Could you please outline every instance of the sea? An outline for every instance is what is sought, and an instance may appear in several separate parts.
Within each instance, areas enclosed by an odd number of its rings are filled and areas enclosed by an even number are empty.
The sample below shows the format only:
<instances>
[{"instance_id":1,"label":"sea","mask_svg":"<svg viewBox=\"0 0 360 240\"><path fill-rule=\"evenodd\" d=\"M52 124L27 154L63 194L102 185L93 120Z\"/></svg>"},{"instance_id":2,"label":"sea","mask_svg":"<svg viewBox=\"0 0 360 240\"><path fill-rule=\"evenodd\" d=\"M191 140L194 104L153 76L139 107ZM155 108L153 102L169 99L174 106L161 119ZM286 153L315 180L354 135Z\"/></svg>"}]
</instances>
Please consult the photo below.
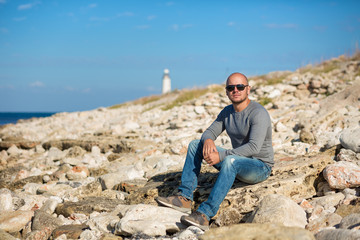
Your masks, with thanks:
<instances>
[{"instance_id":1,"label":"sea","mask_svg":"<svg viewBox=\"0 0 360 240\"><path fill-rule=\"evenodd\" d=\"M43 117L47 117L51 116L57 112L0 112L0 125L3 125L13 123L13 124L17 123L18 120L22 119L39 118Z\"/></svg>"}]
</instances>

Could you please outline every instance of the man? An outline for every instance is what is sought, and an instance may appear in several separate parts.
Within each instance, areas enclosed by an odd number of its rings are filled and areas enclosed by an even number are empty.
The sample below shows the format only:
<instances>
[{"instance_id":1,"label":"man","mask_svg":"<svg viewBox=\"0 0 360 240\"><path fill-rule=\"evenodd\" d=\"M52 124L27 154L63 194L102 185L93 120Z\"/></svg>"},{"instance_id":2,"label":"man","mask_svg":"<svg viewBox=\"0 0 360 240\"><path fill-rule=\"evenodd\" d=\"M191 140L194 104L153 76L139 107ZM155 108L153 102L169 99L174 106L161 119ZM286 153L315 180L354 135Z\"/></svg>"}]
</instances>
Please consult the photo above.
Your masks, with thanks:
<instances>
[{"instance_id":1,"label":"man","mask_svg":"<svg viewBox=\"0 0 360 240\"><path fill-rule=\"evenodd\" d=\"M197 185L197 180L203 160L208 164L215 167L219 172L215 183L207 200L200 204L199 208L188 216L186 215L181 217L181 223L189 226L193 225L205 230L209 230L209 221L217 212L221 203L234 183L235 177L246 183L253 184L266 180L269 176L274 162L273 157L271 121L268 113L266 109L258 103L251 101L248 97L251 88L248 84L246 76L240 73L233 73L228 78L226 82L226 93L232 104L224 108L217 117L217 118L202 135L201 139L192 141L189 145L181 179L181 184L178 189L179 191L178 195L167 197L158 197L156 200L160 205L173 208L186 213L190 213L193 199L193 193ZM214 141L225 129L230 138L233 149L225 149L215 146Z\"/></svg>"}]
</instances>

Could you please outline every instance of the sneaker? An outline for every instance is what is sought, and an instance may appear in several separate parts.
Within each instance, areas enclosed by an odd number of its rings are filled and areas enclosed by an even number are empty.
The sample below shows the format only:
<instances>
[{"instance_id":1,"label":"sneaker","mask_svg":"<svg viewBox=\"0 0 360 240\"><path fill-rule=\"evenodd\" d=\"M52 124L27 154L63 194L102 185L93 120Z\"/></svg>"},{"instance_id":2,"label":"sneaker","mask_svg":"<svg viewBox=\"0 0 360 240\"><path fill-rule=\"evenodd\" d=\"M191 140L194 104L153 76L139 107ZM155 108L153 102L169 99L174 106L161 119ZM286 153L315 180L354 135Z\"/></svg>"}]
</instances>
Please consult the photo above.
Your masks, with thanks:
<instances>
[{"instance_id":1,"label":"sneaker","mask_svg":"<svg viewBox=\"0 0 360 240\"><path fill-rule=\"evenodd\" d=\"M204 214L201 213L197 211L196 211L187 216L186 215L181 217L181 223L188 226L195 226L205 231L209 230L209 222Z\"/></svg>"},{"instance_id":2,"label":"sneaker","mask_svg":"<svg viewBox=\"0 0 360 240\"><path fill-rule=\"evenodd\" d=\"M191 213L191 207L192 201L180 195L174 195L176 196L171 196L166 198L162 197L158 197L155 199L159 205L172 208L179 211L189 214Z\"/></svg>"}]
</instances>

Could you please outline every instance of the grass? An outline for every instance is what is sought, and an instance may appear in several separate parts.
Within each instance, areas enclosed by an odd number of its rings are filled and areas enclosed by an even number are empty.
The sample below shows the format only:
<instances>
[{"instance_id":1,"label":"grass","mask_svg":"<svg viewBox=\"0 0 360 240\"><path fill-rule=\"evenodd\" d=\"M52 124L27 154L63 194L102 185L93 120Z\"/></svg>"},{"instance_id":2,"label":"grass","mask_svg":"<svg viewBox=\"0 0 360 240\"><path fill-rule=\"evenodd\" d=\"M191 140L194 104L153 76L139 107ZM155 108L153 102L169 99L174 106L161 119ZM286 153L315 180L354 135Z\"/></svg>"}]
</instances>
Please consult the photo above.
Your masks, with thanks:
<instances>
[{"instance_id":1,"label":"grass","mask_svg":"<svg viewBox=\"0 0 360 240\"><path fill-rule=\"evenodd\" d=\"M259 99L259 103L263 106L268 105L266 104L272 103L272 99L271 99L267 97L262 97L264 98Z\"/></svg>"},{"instance_id":2,"label":"grass","mask_svg":"<svg viewBox=\"0 0 360 240\"><path fill-rule=\"evenodd\" d=\"M161 97L161 95L153 95L151 96L143 97L132 102L132 104L143 105L159 100ZM109 109L116 109L129 105L129 103L124 103L115 105L109 107Z\"/></svg>"},{"instance_id":3,"label":"grass","mask_svg":"<svg viewBox=\"0 0 360 240\"><path fill-rule=\"evenodd\" d=\"M214 86L207 88L199 89L185 90L181 91L178 97L172 102L162 108L163 111L169 110L177 106L181 106L183 103L200 97L204 95L209 92L217 92L224 91L224 90L223 86L220 86L216 85L218 86Z\"/></svg>"}]
</instances>

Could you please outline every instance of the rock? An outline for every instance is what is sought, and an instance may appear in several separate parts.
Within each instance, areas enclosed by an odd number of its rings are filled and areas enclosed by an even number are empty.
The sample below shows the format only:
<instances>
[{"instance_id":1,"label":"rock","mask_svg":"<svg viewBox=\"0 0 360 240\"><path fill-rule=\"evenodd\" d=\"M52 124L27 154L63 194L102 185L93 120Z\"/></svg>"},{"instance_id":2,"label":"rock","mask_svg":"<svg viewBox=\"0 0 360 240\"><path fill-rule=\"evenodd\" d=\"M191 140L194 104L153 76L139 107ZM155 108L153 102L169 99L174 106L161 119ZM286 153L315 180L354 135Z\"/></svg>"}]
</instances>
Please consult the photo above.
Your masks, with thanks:
<instances>
[{"instance_id":1,"label":"rock","mask_svg":"<svg viewBox=\"0 0 360 240\"><path fill-rule=\"evenodd\" d=\"M359 127L355 129L347 129L343 130L340 136L340 142L343 147L347 149L349 149L357 153L360 153L360 129Z\"/></svg>"},{"instance_id":2,"label":"rock","mask_svg":"<svg viewBox=\"0 0 360 240\"><path fill-rule=\"evenodd\" d=\"M316 240L337 240L341 239L352 240L356 240L360 239L360 231L356 230L340 229L327 229L321 231L315 235Z\"/></svg>"},{"instance_id":3,"label":"rock","mask_svg":"<svg viewBox=\"0 0 360 240\"><path fill-rule=\"evenodd\" d=\"M84 179L90 175L88 168L85 166L74 166L71 170L66 173L66 177L70 180L75 180Z\"/></svg>"},{"instance_id":4,"label":"rock","mask_svg":"<svg viewBox=\"0 0 360 240\"><path fill-rule=\"evenodd\" d=\"M282 195L271 194L264 197L259 204L252 213L247 221L249 223L272 223L283 224L284 226L304 228L307 224L307 220L305 211L297 204L289 198ZM276 218L273 217L276 216Z\"/></svg>"},{"instance_id":5,"label":"rock","mask_svg":"<svg viewBox=\"0 0 360 240\"><path fill-rule=\"evenodd\" d=\"M0 215L0 229L4 230L8 232L16 232L20 231L23 227L30 222L35 212L31 211L25 211L17 210L19 211L5 212L1 212Z\"/></svg>"},{"instance_id":6,"label":"rock","mask_svg":"<svg viewBox=\"0 0 360 240\"><path fill-rule=\"evenodd\" d=\"M204 231L203 231L197 227L194 226L190 226L185 230L179 233L178 238L180 240L184 240L199 239L197 238L204 234Z\"/></svg>"},{"instance_id":7,"label":"rock","mask_svg":"<svg viewBox=\"0 0 360 240\"><path fill-rule=\"evenodd\" d=\"M56 197L50 197L49 199L45 201L44 205L42 206L40 210L41 210L49 214L55 213L54 212L58 204L62 202L62 201L60 198Z\"/></svg>"},{"instance_id":8,"label":"rock","mask_svg":"<svg viewBox=\"0 0 360 240\"><path fill-rule=\"evenodd\" d=\"M17 145L13 145L9 148L8 148L7 152L10 156L12 155L16 155L21 153L21 151L15 146Z\"/></svg>"},{"instance_id":9,"label":"rock","mask_svg":"<svg viewBox=\"0 0 360 240\"><path fill-rule=\"evenodd\" d=\"M272 170L272 175L266 181L253 185L244 184L240 182L235 182L221 205L218 213L216 217L216 224L222 226L237 223L243 220L246 214L254 209L265 196L275 193L290 197L296 202L301 202L302 199L310 198L317 194L314 186L316 179L318 179L323 169L329 164L334 162L327 151L324 154L315 156L301 157L287 161L276 161L276 163ZM205 192L199 192L200 197L195 199L198 202L203 202L207 197L210 191L212 185L208 175L202 180L203 175L198 182L204 181L203 182L209 183L209 190Z\"/></svg>"},{"instance_id":10,"label":"rock","mask_svg":"<svg viewBox=\"0 0 360 240\"><path fill-rule=\"evenodd\" d=\"M11 235L5 231L1 229L0 230L0 239L5 240L16 240L19 239Z\"/></svg>"},{"instance_id":11,"label":"rock","mask_svg":"<svg viewBox=\"0 0 360 240\"><path fill-rule=\"evenodd\" d=\"M86 223L90 228L92 230L98 230L105 233L113 233L115 230L115 224L120 221L119 215L118 217L117 214L111 213L101 213L95 217L93 217L86 222Z\"/></svg>"},{"instance_id":12,"label":"rock","mask_svg":"<svg viewBox=\"0 0 360 240\"><path fill-rule=\"evenodd\" d=\"M0 213L4 211L9 211L13 210L13 202L12 204L13 198L11 192L11 191L5 188L1 189L0 190Z\"/></svg>"},{"instance_id":13,"label":"rock","mask_svg":"<svg viewBox=\"0 0 360 240\"><path fill-rule=\"evenodd\" d=\"M52 232L52 236L54 240L55 239L60 236L64 234L66 235L67 239L78 239L83 231L89 228L88 227L88 226L84 224L75 224L73 225L64 225L57 228Z\"/></svg>"},{"instance_id":14,"label":"rock","mask_svg":"<svg viewBox=\"0 0 360 240\"><path fill-rule=\"evenodd\" d=\"M138 205L134 205L120 213L123 217L120 220L116 225L115 230L115 234L129 236L136 234L141 233L145 234L149 236L162 236L168 233L174 233L186 228L187 227L180 223L180 218L185 214L176 210L169 208L155 206L151 205L140 204Z\"/></svg>"},{"instance_id":15,"label":"rock","mask_svg":"<svg viewBox=\"0 0 360 240\"><path fill-rule=\"evenodd\" d=\"M321 230L328 227L334 227L338 225L341 222L342 218L340 215L333 213L327 213L329 214L324 213L319 217L315 219L310 221L308 225L307 223L306 229L312 232L312 233L316 233Z\"/></svg>"},{"instance_id":16,"label":"rock","mask_svg":"<svg viewBox=\"0 0 360 240\"><path fill-rule=\"evenodd\" d=\"M341 161L330 165L325 168L323 172L323 175L326 180L329 184L331 188L339 189L343 189L351 187L356 187L360 186L360 167L353 163Z\"/></svg>"},{"instance_id":17,"label":"rock","mask_svg":"<svg viewBox=\"0 0 360 240\"><path fill-rule=\"evenodd\" d=\"M252 239L271 240L277 239L286 240L315 240L313 234L306 230L298 227L288 227L271 223L256 224L254 223L249 223L245 224L239 224L218 228L213 228L205 232L206 233L198 238L201 240L212 240L216 239L229 240L248 240Z\"/></svg>"},{"instance_id":18,"label":"rock","mask_svg":"<svg viewBox=\"0 0 360 240\"><path fill-rule=\"evenodd\" d=\"M354 213L347 216L342 219L339 225L339 228L344 229L350 229L359 230L360 228L360 213Z\"/></svg>"},{"instance_id":19,"label":"rock","mask_svg":"<svg viewBox=\"0 0 360 240\"><path fill-rule=\"evenodd\" d=\"M360 213L360 203L359 198L356 199L350 202L351 203L347 205L345 204L340 204L337 208L335 213L339 214L340 216L345 217L353 213Z\"/></svg>"},{"instance_id":20,"label":"rock","mask_svg":"<svg viewBox=\"0 0 360 240\"><path fill-rule=\"evenodd\" d=\"M336 155L337 161L346 161L355 163L359 165L360 163L360 154L359 157L357 155L359 154L357 154L353 151L349 149L342 148L337 156Z\"/></svg>"},{"instance_id":21,"label":"rock","mask_svg":"<svg viewBox=\"0 0 360 240\"><path fill-rule=\"evenodd\" d=\"M100 212L110 212L119 204L121 204L125 202L117 199L110 199L102 197L88 197L76 202L67 202L60 204L57 206L55 211L58 215L62 215L68 218L71 214L76 213L82 213L88 216L89 215L93 212L95 211Z\"/></svg>"},{"instance_id":22,"label":"rock","mask_svg":"<svg viewBox=\"0 0 360 240\"><path fill-rule=\"evenodd\" d=\"M314 198L314 199L310 201L311 205L316 206L314 205L319 205L325 208L325 209L336 206L343 200L344 200L345 196L343 193L339 192L340 193L336 193L328 195L321 197Z\"/></svg>"},{"instance_id":23,"label":"rock","mask_svg":"<svg viewBox=\"0 0 360 240\"><path fill-rule=\"evenodd\" d=\"M122 169L115 173L111 173L103 175L99 178L99 180L104 190L107 189L111 189L116 185L123 181L130 180L139 179L143 179L144 174L143 170L136 166L126 166Z\"/></svg>"},{"instance_id":24,"label":"rock","mask_svg":"<svg viewBox=\"0 0 360 240\"><path fill-rule=\"evenodd\" d=\"M32 221L32 231L40 231L36 234L40 234L45 237L42 239L48 239L50 236L53 230L62 225L63 225L63 223L60 219L56 218L45 212L40 210L36 210L34 215L34 219ZM43 228L46 227L46 229Z\"/></svg>"}]
</instances>

